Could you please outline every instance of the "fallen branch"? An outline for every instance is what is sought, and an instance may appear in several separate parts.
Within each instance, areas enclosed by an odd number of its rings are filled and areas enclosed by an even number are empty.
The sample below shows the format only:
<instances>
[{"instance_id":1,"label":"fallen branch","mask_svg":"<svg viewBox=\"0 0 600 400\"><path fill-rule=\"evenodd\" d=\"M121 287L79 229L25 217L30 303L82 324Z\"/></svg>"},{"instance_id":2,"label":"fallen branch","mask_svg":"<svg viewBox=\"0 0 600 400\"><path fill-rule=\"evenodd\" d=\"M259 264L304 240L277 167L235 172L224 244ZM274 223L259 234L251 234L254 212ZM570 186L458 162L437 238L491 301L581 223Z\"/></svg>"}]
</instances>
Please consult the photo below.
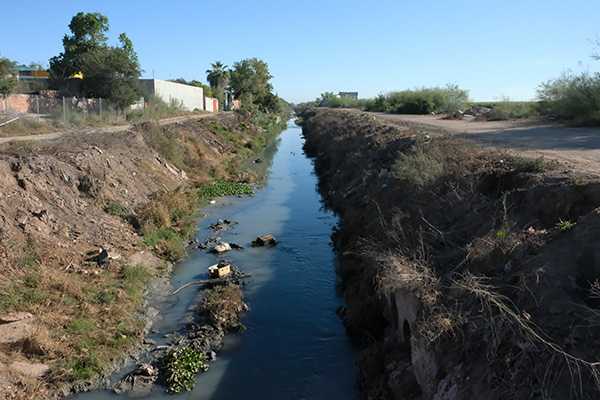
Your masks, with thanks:
<instances>
[{"instance_id":1,"label":"fallen branch","mask_svg":"<svg viewBox=\"0 0 600 400\"><path fill-rule=\"evenodd\" d=\"M191 282L182 286L173 292L174 295L184 288L189 286L194 285L205 284L209 282L209 280L203 280L201 281Z\"/></svg>"}]
</instances>

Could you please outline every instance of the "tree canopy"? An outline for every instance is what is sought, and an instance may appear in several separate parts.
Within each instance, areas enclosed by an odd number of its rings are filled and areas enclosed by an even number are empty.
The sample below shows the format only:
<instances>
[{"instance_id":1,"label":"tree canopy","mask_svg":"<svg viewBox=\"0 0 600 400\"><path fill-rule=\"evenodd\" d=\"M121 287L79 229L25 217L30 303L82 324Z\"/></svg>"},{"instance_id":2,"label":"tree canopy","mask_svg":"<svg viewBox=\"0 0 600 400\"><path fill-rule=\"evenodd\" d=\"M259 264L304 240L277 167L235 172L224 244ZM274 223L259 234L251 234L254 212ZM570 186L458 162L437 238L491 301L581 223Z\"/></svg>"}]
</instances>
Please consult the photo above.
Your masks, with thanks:
<instances>
[{"instance_id":1,"label":"tree canopy","mask_svg":"<svg viewBox=\"0 0 600 400\"><path fill-rule=\"evenodd\" d=\"M59 83L80 70L79 65L80 55L106 47L107 36L105 34L109 28L108 18L100 13L85 13L81 12L73 17L69 25L70 35L66 34L63 38L63 43L64 51L57 56L51 58L49 62L50 66L49 70L52 79L55 83Z\"/></svg>"},{"instance_id":2,"label":"tree canopy","mask_svg":"<svg viewBox=\"0 0 600 400\"><path fill-rule=\"evenodd\" d=\"M273 78L268 69L267 63L256 58L246 59L234 63L233 68L230 72L230 79L229 86L234 96L242 101L242 104L247 107L252 104L262 111L278 111L279 103L277 96L272 93L273 87L269 81Z\"/></svg>"},{"instance_id":3,"label":"tree canopy","mask_svg":"<svg viewBox=\"0 0 600 400\"><path fill-rule=\"evenodd\" d=\"M17 85L18 81L12 69L15 67L16 63L6 58L0 58L0 95L7 96L11 94L14 90Z\"/></svg>"},{"instance_id":4,"label":"tree canopy","mask_svg":"<svg viewBox=\"0 0 600 400\"><path fill-rule=\"evenodd\" d=\"M121 110L137 101L144 93L142 88L138 81L141 74L138 62L130 58L130 54L122 48L109 47L99 49L81 55L79 64L84 77L83 80L83 89L87 96L105 98L112 104Z\"/></svg>"}]
</instances>

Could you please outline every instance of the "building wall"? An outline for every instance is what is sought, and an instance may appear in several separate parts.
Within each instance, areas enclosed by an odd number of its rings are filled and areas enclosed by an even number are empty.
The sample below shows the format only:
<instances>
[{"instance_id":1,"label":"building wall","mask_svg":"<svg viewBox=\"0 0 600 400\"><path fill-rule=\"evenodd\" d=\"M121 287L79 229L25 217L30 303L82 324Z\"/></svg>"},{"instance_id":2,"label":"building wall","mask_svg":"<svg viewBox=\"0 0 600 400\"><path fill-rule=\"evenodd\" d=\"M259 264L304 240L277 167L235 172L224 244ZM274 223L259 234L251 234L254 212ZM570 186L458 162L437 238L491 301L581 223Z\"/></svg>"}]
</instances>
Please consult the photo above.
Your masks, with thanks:
<instances>
[{"instance_id":1,"label":"building wall","mask_svg":"<svg viewBox=\"0 0 600 400\"><path fill-rule=\"evenodd\" d=\"M168 103L173 99L182 103L183 108L192 112L195 109L204 110L204 96L202 88L165 81L154 79L140 79L140 83L147 88L150 93L155 94Z\"/></svg>"},{"instance_id":2,"label":"building wall","mask_svg":"<svg viewBox=\"0 0 600 400\"><path fill-rule=\"evenodd\" d=\"M217 99L208 97L204 97L204 110L206 111L213 112L217 112L219 109L219 107Z\"/></svg>"}]
</instances>

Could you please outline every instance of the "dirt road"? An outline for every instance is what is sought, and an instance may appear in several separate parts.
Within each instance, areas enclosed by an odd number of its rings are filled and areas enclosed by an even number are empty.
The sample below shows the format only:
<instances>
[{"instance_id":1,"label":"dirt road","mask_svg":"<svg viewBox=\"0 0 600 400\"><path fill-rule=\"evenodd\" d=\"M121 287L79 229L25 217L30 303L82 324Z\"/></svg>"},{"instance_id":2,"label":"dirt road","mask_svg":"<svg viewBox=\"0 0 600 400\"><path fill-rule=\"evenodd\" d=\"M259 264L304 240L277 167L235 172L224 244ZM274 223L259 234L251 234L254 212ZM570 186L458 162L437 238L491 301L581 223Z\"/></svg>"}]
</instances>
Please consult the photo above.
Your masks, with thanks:
<instances>
[{"instance_id":1,"label":"dirt road","mask_svg":"<svg viewBox=\"0 0 600 400\"><path fill-rule=\"evenodd\" d=\"M6 137L0 137L0 144L12 141L27 140L47 140L54 139L60 136L77 131L78 132L90 133L95 132L105 132L110 133L126 131L130 129L135 125L131 124L127 124L125 125L109 126L105 127L91 128L84 128L80 130L61 131L37 135L30 135ZM168 124L185 121L191 119L197 119L204 118L212 114L197 114L193 115L187 115L164 119L159 121L160 126Z\"/></svg>"},{"instance_id":2,"label":"dirt road","mask_svg":"<svg viewBox=\"0 0 600 400\"><path fill-rule=\"evenodd\" d=\"M568 128L539 117L512 121L476 121L472 118L466 118L462 120L444 120L438 115L401 115L378 113L369 113L377 119L388 123L417 128L430 128L433 132L448 133L454 135L462 135L484 147L505 148L513 150L526 156L535 157L542 155L549 159L556 159L564 170L574 170L582 173L600 176L600 128Z\"/></svg>"}]
</instances>

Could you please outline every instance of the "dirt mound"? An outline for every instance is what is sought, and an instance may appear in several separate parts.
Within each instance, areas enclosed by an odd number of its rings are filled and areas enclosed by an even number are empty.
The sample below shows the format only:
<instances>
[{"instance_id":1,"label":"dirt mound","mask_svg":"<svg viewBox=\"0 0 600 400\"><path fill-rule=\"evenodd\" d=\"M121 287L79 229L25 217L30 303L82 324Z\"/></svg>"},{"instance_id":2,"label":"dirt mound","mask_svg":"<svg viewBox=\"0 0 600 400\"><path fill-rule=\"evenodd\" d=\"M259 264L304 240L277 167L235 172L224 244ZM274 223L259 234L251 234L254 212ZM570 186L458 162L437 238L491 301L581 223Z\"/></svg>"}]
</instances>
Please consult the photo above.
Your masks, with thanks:
<instances>
[{"instance_id":1,"label":"dirt mound","mask_svg":"<svg viewBox=\"0 0 600 400\"><path fill-rule=\"evenodd\" d=\"M343 314L347 328L364 343L360 379L368 397L396 399L529 398L576 398L597 393L599 345L600 267L599 226L600 182L587 177L552 169L554 165L539 159L528 159L505 152L484 151L444 136L431 136L415 127L380 125L371 115L324 109L307 111L302 117L307 153L316 157L315 166L320 177L319 188L327 203L340 217L340 225L333 238L340 257L339 273L343 280L347 306Z\"/></svg>"}]
</instances>

